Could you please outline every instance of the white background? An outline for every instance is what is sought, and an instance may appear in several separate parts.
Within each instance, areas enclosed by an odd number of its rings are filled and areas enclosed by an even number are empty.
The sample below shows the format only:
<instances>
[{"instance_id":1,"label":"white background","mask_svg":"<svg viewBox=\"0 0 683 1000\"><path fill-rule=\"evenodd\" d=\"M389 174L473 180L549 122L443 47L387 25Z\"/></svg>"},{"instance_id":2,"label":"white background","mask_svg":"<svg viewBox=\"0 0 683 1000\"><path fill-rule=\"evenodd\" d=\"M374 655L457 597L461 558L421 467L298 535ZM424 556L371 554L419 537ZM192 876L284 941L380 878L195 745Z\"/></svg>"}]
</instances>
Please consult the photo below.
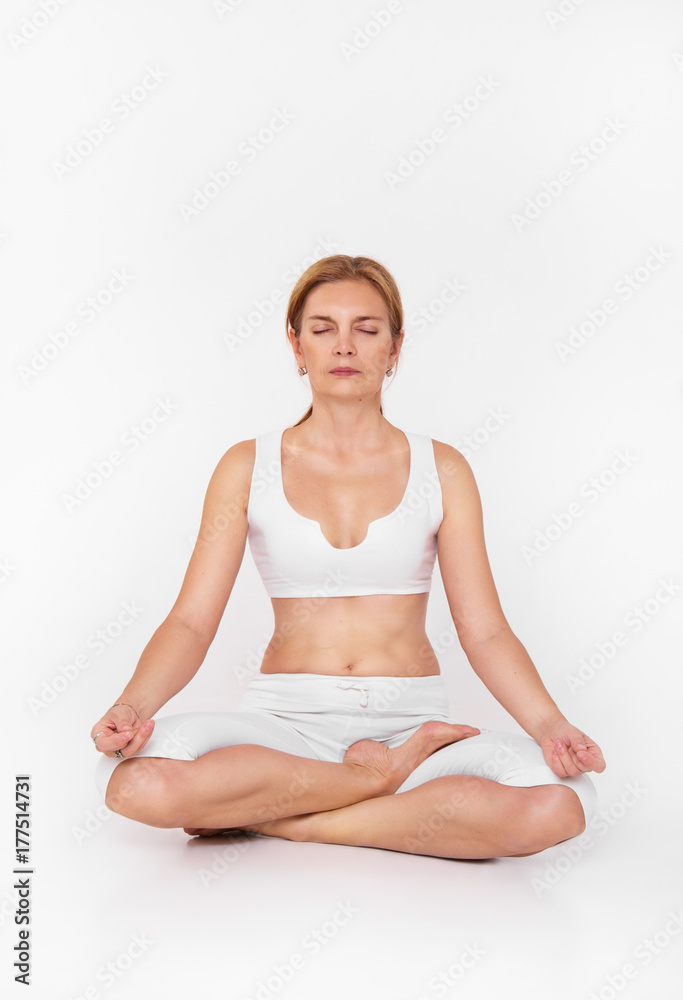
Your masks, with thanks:
<instances>
[{"instance_id":1,"label":"white background","mask_svg":"<svg viewBox=\"0 0 683 1000\"><path fill-rule=\"evenodd\" d=\"M683 12L676 0L475 0L384 3L245 0L231 3L58 1L4 2L0 16L4 107L0 263L3 285L1 606L9 736L5 739L0 899L3 981L14 977L12 777L30 772L33 798L33 998L179 996L418 999L425 996L671 999L679 995L681 944L680 818L681 416L683 391L680 307L682 206ZM393 424L456 445L471 461L482 495L489 553L504 610L566 715L602 745L609 768L595 779L605 817L570 858L564 845L531 858L469 863L375 850L258 839L223 863L224 874L203 884L224 845L148 828L106 812L95 789L91 725L121 692L143 648L175 599L191 552L208 479L229 445L299 419L310 401L285 339L284 305L298 273L315 258L337 252L376 257L394 274L404 299L406 342L398 376L384 395L384 413ZM233 707L270 634L272 610L248 550L220 629L200 673L162 712ZM459 649L437 570L427 623L457 716L471 725L518 728L482 687ZM358 911L313 954L301 941L333 917L341 901ZM239 151L278 112L292 121L253 157ZM67 497L116 449L123 460L75 505ZM241 167L223 189L207 187L203 209L182 212L231 158ZM276 974L298 950L307 961L286 985ZM133 962L126 956L136 934L152 943ZM114 624L126 603L140 610L125 628ZM469 945L480 957L466 971L457 964ZM446 282L465 286L455 302L444 303ZM135 451L126 442L134 426L148 428ZM91 636L109 627L107 646L97 653ZM469 112L452 127L455 104ZM115 982L101 971L117 962Z\"/></svg>"}]
</instances>

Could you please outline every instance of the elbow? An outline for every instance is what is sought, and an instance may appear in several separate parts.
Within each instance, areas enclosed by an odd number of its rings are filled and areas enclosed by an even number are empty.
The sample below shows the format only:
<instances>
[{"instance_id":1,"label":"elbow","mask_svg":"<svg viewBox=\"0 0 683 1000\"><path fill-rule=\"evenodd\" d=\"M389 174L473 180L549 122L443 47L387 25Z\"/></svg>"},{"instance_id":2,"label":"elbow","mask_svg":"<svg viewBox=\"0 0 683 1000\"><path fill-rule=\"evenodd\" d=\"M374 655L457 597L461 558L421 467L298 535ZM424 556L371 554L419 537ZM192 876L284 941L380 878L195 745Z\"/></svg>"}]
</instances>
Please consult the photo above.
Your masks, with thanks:
<instances>
[{"instance_id":1,"label":"elbow","mask_svg":"<svg viewBox=\"0 0 683 1000\"><path fill-rule=\"evenodd\" d=\"M509 624L505 621L485 629L461 626L460 628L456 625L457 634L461 645L465 653L493 640L494 639L500 639L505 633L509 637L514 635Z\"/></svg>"},{"instance_id":2,"label":"elbow","mask_svg":"<svg viewBox=\"0 0 683 1000\"><path fill-rule=\"evenodd\" d=\"M187 621L176 613L171 612L165 621L174 627L179 625L191 633L200 641L206 653L209 648L216 634L217 628L211 629L199 626L197 624Z\"/></svg>"}]
</instances>

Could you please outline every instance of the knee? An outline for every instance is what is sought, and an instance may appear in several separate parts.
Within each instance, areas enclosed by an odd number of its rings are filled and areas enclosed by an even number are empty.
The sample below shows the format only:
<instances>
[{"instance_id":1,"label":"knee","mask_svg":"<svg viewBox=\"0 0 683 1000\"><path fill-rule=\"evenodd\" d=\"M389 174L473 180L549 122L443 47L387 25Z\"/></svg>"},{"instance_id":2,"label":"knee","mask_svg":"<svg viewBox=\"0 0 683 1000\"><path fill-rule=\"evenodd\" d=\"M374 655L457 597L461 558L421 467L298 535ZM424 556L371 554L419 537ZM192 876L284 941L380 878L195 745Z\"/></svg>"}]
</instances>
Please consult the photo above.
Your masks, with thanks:
<instances>
[{"instance_id":1,"label":"knee","mask_svg":"<svg viewBox=\"0 0 683 1000\"><path fill-rule=\"evenodd\" d=\"M526 856L540 852L583 833L586 827L586 821L582 805L578 795L570 788L557 783L524 789L529 793L527 807L521 814L521 821L510 826L510 856Z\"/></svg>"},{"instance_id":2,"label":"knee","mask_svg":"<svg viewBox=\"0 0 683 1000\"><path fill-rule=\"evenodd\" d=\"M142 757L129 759L117 765L108 783L105 796L105 803L108 809L125 817L158 827L170 827L176 825L170 821L171 808L177 783L177 776L172 777L169 765L177 763L163 758Z\"/></svg>"}]
</instances>

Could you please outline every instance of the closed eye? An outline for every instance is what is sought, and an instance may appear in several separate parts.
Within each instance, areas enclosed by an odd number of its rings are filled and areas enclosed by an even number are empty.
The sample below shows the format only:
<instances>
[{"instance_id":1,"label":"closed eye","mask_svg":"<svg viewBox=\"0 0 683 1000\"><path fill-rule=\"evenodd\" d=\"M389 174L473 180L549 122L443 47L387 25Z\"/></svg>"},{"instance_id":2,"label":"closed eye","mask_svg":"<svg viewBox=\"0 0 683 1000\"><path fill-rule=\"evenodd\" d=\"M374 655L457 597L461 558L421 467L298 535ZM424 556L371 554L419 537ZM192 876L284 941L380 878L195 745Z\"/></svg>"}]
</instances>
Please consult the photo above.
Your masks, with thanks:
<instances>
[{"instance_id":1,"label":"closed eye","mask_svg":"<svg viewBox=\"0 0 683 1000\"><path fill-rule=\"evenodd\" d=\"M360 328L360 332L371 334L375 334L378 332L374 330L369 330ZM321 333L328 332L330 328L324 328L326 329L313 330L312 332L316 334Z\"/></svg>"}]
</instances>

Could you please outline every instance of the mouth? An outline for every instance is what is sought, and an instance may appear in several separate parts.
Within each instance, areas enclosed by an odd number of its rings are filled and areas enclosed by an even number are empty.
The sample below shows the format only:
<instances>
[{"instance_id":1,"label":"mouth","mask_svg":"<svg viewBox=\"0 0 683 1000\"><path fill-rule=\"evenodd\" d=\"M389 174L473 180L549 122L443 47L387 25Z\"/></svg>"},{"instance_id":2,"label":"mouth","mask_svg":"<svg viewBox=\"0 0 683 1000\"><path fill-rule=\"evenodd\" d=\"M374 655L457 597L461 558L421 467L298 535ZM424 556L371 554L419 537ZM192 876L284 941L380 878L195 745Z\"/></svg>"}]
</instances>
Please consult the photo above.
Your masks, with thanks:
<instances>
[{"instance_id":1,"label":"mouth","mask_svg":"<svg viewBox=\"0 0 683 1000\"><path fill-rule=\"evenodd\" d=\"M331 370L330 374L342 374L346 375L355 374L359 374L359 371L351 368L342 367Z\"/></svg>"}]
</instances>

